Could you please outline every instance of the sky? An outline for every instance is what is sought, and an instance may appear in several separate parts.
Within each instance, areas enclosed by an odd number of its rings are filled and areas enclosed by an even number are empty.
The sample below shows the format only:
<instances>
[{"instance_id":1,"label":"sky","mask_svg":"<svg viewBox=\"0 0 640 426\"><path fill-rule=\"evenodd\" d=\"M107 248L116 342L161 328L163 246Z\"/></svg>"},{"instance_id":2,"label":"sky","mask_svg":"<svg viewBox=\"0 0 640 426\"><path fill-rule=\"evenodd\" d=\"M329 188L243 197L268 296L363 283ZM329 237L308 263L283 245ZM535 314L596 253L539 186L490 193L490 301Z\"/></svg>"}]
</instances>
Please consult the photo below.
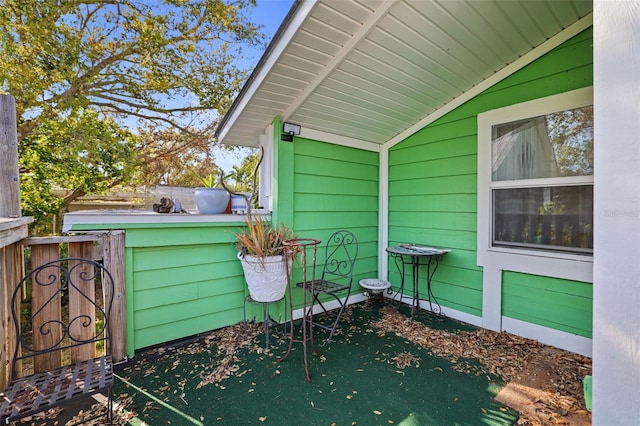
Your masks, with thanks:
<instances>
[{"instance_id":1,"label":"sky","mask_svg":"<svg viewBox=\"0 0 640 426\"><path fill-rule=\"evenodd\" d=\"M257 5L249 14L253 21L258 24L264 25L263 31L266 35L269 41L270 41L282 22L293 4L293 0L257 0ZM257 61L262 53L261 51L256 60Z\"/></svg>"},{"instance_id":2,"label":"sky","mask_svg":"<svg viewBox=\"0 0 640 426\"><path fill-rule=\"evenodd\" d=\"M257 5L248 13L255 24L259 24L264 26L262 30L266 35L267 40L271 40L293 4L293 0L257 0ZM216 158L216 164L226 172L224 173L229 173L234 165L239 164L241 159L237 154L233 154L221 152ZM256 51L253 60L256 64L262 55L263 51ZM241 155L246 155L247 151L243 150Z\"/></svg>"}]
</instances>

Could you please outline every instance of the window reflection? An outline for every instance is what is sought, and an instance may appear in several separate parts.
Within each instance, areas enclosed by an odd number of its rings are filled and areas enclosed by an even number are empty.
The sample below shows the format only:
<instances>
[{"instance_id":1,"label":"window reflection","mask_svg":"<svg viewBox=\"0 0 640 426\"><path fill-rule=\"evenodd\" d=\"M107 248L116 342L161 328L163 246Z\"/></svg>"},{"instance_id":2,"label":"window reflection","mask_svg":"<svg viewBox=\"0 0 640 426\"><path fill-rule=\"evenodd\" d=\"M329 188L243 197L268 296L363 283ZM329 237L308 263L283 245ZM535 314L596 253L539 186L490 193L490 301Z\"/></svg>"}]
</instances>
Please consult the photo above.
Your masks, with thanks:
<instances>
[{"instance_id":1,"label":"window reflection","mask_svg":"<svg viewBox=\"0 0 640 426\"><path fill-rule=\"evenodd\" d=\"M578 108L493 126L492 149L492 180L497 181L574 176L593 176L593 106Z\"/></svg>"}]
</instances>

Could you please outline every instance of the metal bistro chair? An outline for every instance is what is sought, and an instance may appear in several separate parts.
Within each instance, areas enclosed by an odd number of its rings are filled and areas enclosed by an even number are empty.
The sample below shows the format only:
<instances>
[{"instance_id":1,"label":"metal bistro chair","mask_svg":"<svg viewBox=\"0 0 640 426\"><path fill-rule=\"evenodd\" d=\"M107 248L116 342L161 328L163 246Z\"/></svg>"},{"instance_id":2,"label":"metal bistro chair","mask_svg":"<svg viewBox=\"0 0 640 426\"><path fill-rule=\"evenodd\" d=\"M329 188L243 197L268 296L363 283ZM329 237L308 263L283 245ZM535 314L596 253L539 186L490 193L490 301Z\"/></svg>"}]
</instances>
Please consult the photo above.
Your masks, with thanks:
<instances>
[{"instance_id":1,"label":"metal bistro chair","mask_svg":"<svg viewBox=\"0 0 640 426\"><path fill-rule=\"evenodd\" d=\"M16 287L11 298L11 314L17 335L11 365L11 382L0 395L0 420L6 424L54 407L70 403L78 398L104 393L107 399L106 419L100 424L113 424L112 387L114 380L113 374L109 317L114 297L114 284L112 276L101 264L89 259L79 258L68 258L51 261L32 270ZM31 310L23 310L20 306L28 286L31 290ZM100 280L105 302L99 303L96 299L95 280ZM23 364L30 364L34 373L22 375ZM63 298L69 300L68 313L62 313ZM102 345L105 351L102 355L97 354L96 344ZM103 321L96 322L101 316Z\"/></svg>"},{"instance_id":2,"label":"metal bistro chair","mask_svg":"<svg viewBox=\"0 0 640 426\"><path fill-rule=\"evenodd\" d=\"M320 279L315 279L312 286L307 285L307 291L313 292L311 307L317 302L325 314L329 313L320 297L324 295L331 296L339 305L339 311L334 321L328 324L313 322L313 325L330 331L327 341L331 340L338 324L351 292L354 267L358 252L358 245L356 237L352 232L345 230L339 230L331 235L326 245L325 254L325 262ZM304 320L310 321L311 309ZM304 283L300 282L296 285L302 288ZM343 302L341 298L346 291L346 296ZM328 302L325 297L324 303Z\"/></svg>"}]
</instances>

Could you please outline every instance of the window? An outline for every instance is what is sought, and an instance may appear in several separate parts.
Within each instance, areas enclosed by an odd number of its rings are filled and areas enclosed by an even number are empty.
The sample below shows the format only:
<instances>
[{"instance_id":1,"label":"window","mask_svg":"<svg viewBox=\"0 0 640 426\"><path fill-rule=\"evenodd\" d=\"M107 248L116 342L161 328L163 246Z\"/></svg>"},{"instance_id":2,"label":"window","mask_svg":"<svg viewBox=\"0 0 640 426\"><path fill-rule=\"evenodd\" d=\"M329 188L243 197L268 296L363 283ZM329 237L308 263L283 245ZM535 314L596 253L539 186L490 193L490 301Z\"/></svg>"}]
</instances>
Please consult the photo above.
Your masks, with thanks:
<instances>
[{"instance_id":1,"label":"window","mask_svg":"<svg viewBox=\"0 0 640 426\"><path fill-rule=\"evenodd\" d=\"M479 243L489 250L526 251L563 254L589 255L593 254L593 106L589 91L584 89L481 114L478 119L479 131ZM483 225L480 220L481 215L487 219ZM484 233L486 240L481 239L480 233Z\"/></svg>"}]
</instances>

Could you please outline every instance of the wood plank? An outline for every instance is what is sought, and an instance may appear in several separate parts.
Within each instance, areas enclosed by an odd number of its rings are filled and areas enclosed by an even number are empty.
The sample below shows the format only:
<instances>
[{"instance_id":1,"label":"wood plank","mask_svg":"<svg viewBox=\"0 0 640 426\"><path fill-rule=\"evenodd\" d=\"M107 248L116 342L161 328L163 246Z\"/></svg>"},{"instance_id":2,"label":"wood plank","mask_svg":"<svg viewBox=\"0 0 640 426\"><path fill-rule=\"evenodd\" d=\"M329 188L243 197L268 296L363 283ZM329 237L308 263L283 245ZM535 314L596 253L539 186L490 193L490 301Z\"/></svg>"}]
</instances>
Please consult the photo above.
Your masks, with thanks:
<instances>
[{"instance_id":1,"label":"wood plank","mask_svg":"<svg viewBox=\"0 0 640 426\"><path fill-rule=\"evenodd\" d=\"M170 309L162 308L139 311L135 313L136 334L147 329L154 329L155 340L152 344L165 342L211 330L217 328L212 322L207 323L207 319L219 315L224 318L223 326L235 324L243 320L243 312L245 292L241 291L236 293L232 293L218 297L201 299L193 303L188 303L171 305ZM140 343L136 337L136 349L140 348ZM239 317L231 316L232 312L237 312Z\"/></svg>"},{"instance_id":2,"label":"wood plank","mask_svg":"<svg viewBox=\"0 0 640 426\"><path fill-rule=\"evenodd\" d=\"M25 272L24 251L22 246L18 244L13 244L8 250L8 256L6 264L7 270L7 283L11 283L9 290L11 291L6 296L8 300L7 305L10 303L12 295L18 284L25 277ZM6 340L6 344L8 344L11 352L7 353L9 357L13 357L15 347L17 343L16 327L10 322L6 324L11 324ZM16 303L16 312L20 312L19 307ZM26 292L23 292L22 299L26 298ZM12 314L8 311L6 315L10 316ZM7 364L7 368L11 367Z\"/></svg>"},{"instance_id":3,"label":"wood plank","mask_svg":"<svg viewBox=\"0 0 640 426\"><path fill-rule=\"evenodd\" d=\"M94 339L96 331L96 310L94 304L96 300L94 276L96 272L92 265L75 260L70 260L68 265L70 273L70 285L68 290L69 298L68 314L70 319L69 326L69 336L78 341ZM69 243L69 257L94 260L94 245L91 241ZM72 363L88 360L96 356L96 349L95 344L85 344L71 348L71 357ZM81 319L72 322L73 317Z\"/></svg>"},{"instance_id":4,"label":"wood plank","mask_svg":"<svg viewBox=\"0 0 640 426\"><path fill-rule=\"evenodd\" d=\"M295 151L296 156L313 156L319 158L334 159L339 159L350 162L370 165L378 167L378 154L374 152L370 152L333 144L314 141L307 139L300 139L300 141L296 140Z\"/></svg>"},{"instance_id":5,"label":"wood plank","mask_svg":"<svg viewBox=\"0 0 640 426\"><path fill-rule=\"evenodd\" d=\"M127 355L127 327L126 312L125 289L125 232L120 230L114 230L105 235L103 247L103 263L105 267L111 274L114 281L113 298L113 304L111 309L110 330L110 334L112 341L112 354L114 362L123 361ZM103 288L105 300L110 298L109 290L108 286Z\"/></svg>"},{"instance_id":6,"label":"wood plank","mask_svg":"<svg viewBox=\"0 0 640 426\"><path fill-rule=\"evenodd\" d=\"M10 319L10 307L11 277L7 264L10 262L10 251L11 247L4 247L0 246L0 337L0 341L3 342L2 351L0 354L0 362L2 362L0 370L0 387L5 388L9 380L10 372L10 358L13 351L14 344L10 341L11 336L16 334L12 330L12 323Z\"/></svg>"},{"instance_id":7,"label":"wood plank","mask_svg":"<svg viewBox=\"0 0 640 426\"><path fill-rule=\"evenodd\" d=\"M104 233L100 231L100 233L76 235L62 236L37 237L27 238L21 242L26 246L30 246L42 244L53 244L68 243L89 242L93 242L102 240Z\"/></svg>"},{"instance_id":8,"label":"wood plank","mask_svg":"<svg viewBox=\"0 0 640 426\"><path fill-rule=\"evenodd\" d=\"M394 207L389 209L390 212L400 212L404 213L417 212L431 212L435 213L442 212L471 213L475 214L477 210L477 198L475 194L439 194L435 195L423 194L417 194L413 195L405 195L401 197L397 197L393 196L389 197L390 202ZM446 222L442 225L445 230L452 227ZM422 223L432 226L436 225L423 220ZM398 200L399 198L401 202L393 202Z\"/></svg>"},{"instance_id":9,"label":"wood plank","mask_svg":"<svg viewBox=\"0 0 640 426\"><path fill-rule=\"evenodd\" d=\"M308 212L297 212L294 225L294 228L299 234L308 229L350 229L353 233L357 229L362 227L375 226L377 223L377 211L361 212L355 212L343 211L338 209L334 212L326 212L322 213Z\"/></svg>"},{"instance_id":10,"label":"wood plank","mask_svg":"<svg viewBox=\"0 0 640 426\"><path fill-rule=\"evenodd\" d=\"M389 170L390 180L401 180L410 181L405 184L411 185L414 179L429 177L452 176L471 174L477 174L477 155L469 155L460 157L439 159L421 163L401 165L390 165Z\"/></svg>"},{"instance_id":11,"label":"wood plank","mask_svg":"<svg viewBox=\"0 0 640 426\"><path fill-rule=\"evenodd\" d=\"M376 178L378 173L378 165L363 164L333 159L318 158L303 156L299 156L295 158L296 164L296 174L306 174L313 175L330 176L355 179L372 180Z\"/></svg>"},{"instance_id":12,"label":"wood plank","mask_svg":"<svg viewBox=\"0 0 640 426\"><path fill-rule=\"evenodd\" d=\"M329 194L336 193L346 195L364 195L377 196L378 184L377 178L372 174L369 179L350 179L342 177L336 177L301 174L296 174L296 192L314 193L323 194Z\"/></svg>"},{"instance_id":13,"label":"wood plank","mask_svg":"<svg viewBox=\"0 0 640 426\"><path fill-rule=\"evenodd\" d=\"M228 262L237 262L237 253L234 243L229 242L222 244L213 244L204 246L198 245L167 246L151 248L136 248L136 257L135 272L158 269L159 265L162 269L169 268L183 267L206 264L222 264L222 268Z\"/></svg>"},{"instance_id":14,"label":"wood plank","mask_svg":"<svg viewBox=\"0 0 640 426\"><path fill-rule=\"evenodd\" d=\"M402 145L402 149L396 149L390 152L390 161L394 164L404 164L419 163L423 164L426 161L437 159L457 157L467 155L475 155L477 151L477 125L474 120L475 127L473 131L469 130L468 134L461 134L461 126L435 126L433 129L439 130L441 134L435 135L433 130L420 132L417 137L413 139L413 144L406 146Z\"/></svg>"},{"instance_id":15,"label":"wood plank","mask_svg":"<svg viewBox=\"0 0 640 426\"><path fill-rule=\"evenodd\" d=\"M35 284L35 277L33 277L32 286L32 315L37 313L32 324L33 330L47 330L49 334L33 333L33 347L39 349L50 348L60 341L62 334L61 325L50 321L55 320L62 321L61 299L58 291L59 285L59 278L50 285L43 286ZM60 258L58 243L49 245L41 245L32 247L31 254L31 262L34 269L50 261ZM45 354L34 357L34 372L41 372L57 368L62 366L61 353L58 351L53 353ZM59 277L59 272L57 268L48 268L37 275L42 280L50 277Z\"/></svg>"},{"instance_id":16,"label":"wood plank","mask_svg":"<svg viewBox=\"0 0 640 426\"><path fill-rule=\"evenodd\" d=\"M298 193L294 195L294 200L296 207L296 211L303 211L320 213L329 211L369 211L376 210L378 206L378 197L374 195L369 196L363 195L322 194L316 194Z\"/></svg>"},{"instance_id":17,"label":"wood plank","mask_svg":"<svg viewBox=\"0 0 640 426\"><path fill-rule=\"evenodd\" d=\"M476 233L477 219L474 212L467 212L445 211L441 212L421 211L412 212L396 211L392 211L389 215L389 226L399 228L403 227L410 228L420 228L424 230L435 229L446 231L452 233L460 231ZM411 241L402 241L405 242L413 242Z\"/></svg>"},{"instance_id":18,"label":"wood plank","mask_svg":"<svg viewBox=\"0 0 640 426\"><path fill-rule=\"evenodd\" d=\"M18 283L24 276L24 258L23 247L19 244L14 244L0 248L0 322L0 338L3 343L0 355L0 362L2 362L0 370L0 388L4 388L10 379L11 373L11 364L17 339L15 327L11 315L11 297ZM19 306L16 306L17 312L19 312Z\"/></svg>"},{"instance_id":19,"label":"wood plank","mask_svg":"<svg viewBox=\"0 0 640 426\"><path fill-rule=\"evenodd\" d=\"M8 217L17 218L21 216L19 175L18 160L17 121L15 102L15 98L10 95L2 94L0 97L0 158L3 158L0 162L0 194L2 194L2 201L0 204L0 217Z\"/></svg>"},{"instance_id":20,"label":"wood plank","mask_svg":"<svg viewBox=\"0 0 640 426\"><path fill-rule=\"evenodd\" d=\"M239 227L238 223L230 224L222 226L210 226L214 223L205 223L201 224L195 224L178 228L162 228L162 226L140 229L127 233L127 243L129 247L151 247L189 245L206 245L216 243L231 243L235 242L235 238L232 233L237 231ZM241 215L233 215L237 216L240 223L244 223L244 217Z\"/></svg>"},{"instance_id":21,"label":"wood plank","mask_svg":"<svg viewBox=\"0 0 640 426\"><path fill-rule=\"evenodd\" d=\"M458 175L442 177L427 177L416 179L409 185L405 182L394 181L389 184L389 192L395 196L399 196L412 195L416 194L416 188L420 188L420 192L424 194L475 194L477 190L477 178L475 174L466 174L462 175Z\"/></svg>"},{"instance_id":22,"label":"wood plank","mask_svg":"<svg viewBox=\"0 0 640 426\"><path fill-rule=\"evenodd\" d=\"M0 247L8 246L21 240L28 236L28 225L23 225L21 226L4 231L0 231Z\"/></svg>"}]
</instances>

